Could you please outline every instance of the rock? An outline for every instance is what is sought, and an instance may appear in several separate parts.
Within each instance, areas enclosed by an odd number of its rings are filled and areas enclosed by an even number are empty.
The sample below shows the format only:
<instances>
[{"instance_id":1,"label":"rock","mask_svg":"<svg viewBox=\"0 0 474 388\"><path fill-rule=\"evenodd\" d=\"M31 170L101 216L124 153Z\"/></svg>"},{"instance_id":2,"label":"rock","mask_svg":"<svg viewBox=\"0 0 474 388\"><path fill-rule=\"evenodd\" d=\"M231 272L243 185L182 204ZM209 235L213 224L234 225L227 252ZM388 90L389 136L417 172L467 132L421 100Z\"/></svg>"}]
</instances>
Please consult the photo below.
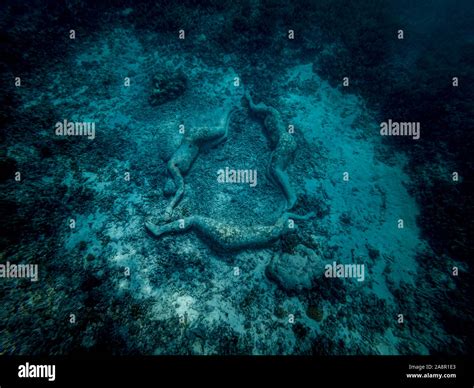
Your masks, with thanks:
<instances>
[{"instance_id":1,"label":"rock","mask_svg":"<svg viewBox=\"0 0 474 388\"><path fill-rule=\"evenodd\" d=\"M184 93L187 87L187 80L183 72L172 72L167 70L154 75L152 82L152 89L150 97L150 104L154 106L159 105L178 98Z\"/></svg>"},{"instance_id":2,"label":"rock","mask_svg":"<svg viewBox=\"0 0 474 388\"><path fill-rule=\"evenodd\" d=\"M310 289L317 278L322 276L324 271L324 264L322 259L313 251L300 243L296 248L294 254L286 253L277 253L267 267L265 273L269 279L277 283L279 287L287 291L301 291L305 289Z\"/></svg>"}]
</instances>

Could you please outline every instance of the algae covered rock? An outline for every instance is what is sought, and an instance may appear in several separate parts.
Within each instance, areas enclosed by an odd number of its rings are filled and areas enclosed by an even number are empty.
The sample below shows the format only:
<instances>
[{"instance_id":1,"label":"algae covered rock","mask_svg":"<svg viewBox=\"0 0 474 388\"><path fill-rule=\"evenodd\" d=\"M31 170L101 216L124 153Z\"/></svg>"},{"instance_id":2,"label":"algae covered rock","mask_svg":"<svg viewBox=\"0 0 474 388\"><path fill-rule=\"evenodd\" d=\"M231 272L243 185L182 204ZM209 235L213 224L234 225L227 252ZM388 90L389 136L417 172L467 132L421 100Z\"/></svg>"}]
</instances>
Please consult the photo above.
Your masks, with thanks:
<instances>
[{"instance_id":1,"label":"algae covered rock","mask_svg":"<svg viewBox=\"0 0 474 388\"><path fill-rule=\"evenodd\" d=\"M300 291L312 288L314 281L323 275L324 268L324 264L320 256L312 250L301 244L296 247L294 254L286 253L277 253L266 268L266 274L269 279L277 283L279 287L287 291Z\"/></svg>"},{"instance_id":2,"label":"algae covered rock","mask_svg":"<svg viewBox=\"0 0 474 388\"><path fill-rule=\"evenodd\" d=\"M309 305L306 311L306 315L310 318L318 322L321 322L324 316L324 312L323 309L318 306L311 305L310 307Z\"/></svg>"},{"instance_id":3,"label":"algae covered rock","mask_svg":"<svg viewBox=\"0 0 474 388\"><path fill-rule=\"evenodd\" d=\"M187 87L187 79L183 72L180 71L176 72L169 70L165 70L155 74L152 80L152 88L149 100L151 105L156 106L176 99L184 93Z\"/></svg>"}]
</instances>

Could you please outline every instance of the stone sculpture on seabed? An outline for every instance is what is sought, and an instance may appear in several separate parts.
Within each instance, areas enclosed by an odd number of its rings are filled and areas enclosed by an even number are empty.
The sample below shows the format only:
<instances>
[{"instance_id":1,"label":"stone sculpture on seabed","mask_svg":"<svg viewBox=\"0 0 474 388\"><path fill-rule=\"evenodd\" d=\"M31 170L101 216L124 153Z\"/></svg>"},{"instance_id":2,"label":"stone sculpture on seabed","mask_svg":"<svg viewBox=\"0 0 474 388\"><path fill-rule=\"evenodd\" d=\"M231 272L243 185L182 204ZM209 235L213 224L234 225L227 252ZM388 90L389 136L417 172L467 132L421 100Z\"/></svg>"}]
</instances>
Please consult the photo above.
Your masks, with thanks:
<instances>
[{"instance_id":1,"label":"stone sculpture on seabed","mask_svg":"<svg viewBox=\"0 0 474 388\"><path fill-rule=\"evenodd\" d=\"M264 226L259 225L253 226L238 226L233 224L223 223L210 218L198 216L192 216L181 219L160 225L156 225L151 223L146 223L147 229L156 237L171 233L182 232L192 229L205 239L209 240L220 248L227 249L240 249L265 245L276 240L296 227L293 220L308 220L314 216L313 212L303 216L291 213L285 212L280 217L274 225Z\"/></svg>"},{"instance_id":2,"label":"stone sculpture on seabed","mask_svg":"<svg viewBox=\"0 0 474 388\"><path fill-rule=\"evenodd\" d=\"M222 126L214 127L204 127L194 128L189 136L185 136L182 141L180 146L170 159L167 166L171 176L177 189L174 196L165 210L164 221L169 221L172 215L173 210L182 198L185 190L185 185L183 175L188 172L197 156L202 148L211 148L216 146L227 139L230 120L231 116L237 109L233 107L227 114L226 118Z\"/></svg>"},{"instance_id":3,"label":"stone sculpture on seabed","mask_svg":"<svg viewBox=\"0 0 474 388\"><path fill-rule=\"evenodd\" d=\"M290 210L296 204L296 195L293 188L290 183L286 169L293 158L297 146L294 137L285 128L279 112L274 108L263 103L255 104L247 90L245 96L248 102L250 110L258 117L262 119L266 132L271 144L272 151L269 165L267 169L267 175L272 183L283 191L287 202L286 210Z\"/></svg>"},{"instance_id":4,"label":"stone sculpture on seabed","mask_svg":"<svg viewBox=\"0 0 474 388\"><path fill-rule=\"evenodd\" d=\"M194 215L177 220L171 221L173 210L182 198L185 190L184 175L188 172L202 148L216 146L227 139L231 116L238 109L235 107L229 110L221 126L208 128L204 127L193 129L189 136L184 137L179 147L168 163L168 169L176 188L176 192L167 207L164 215L159 224L145 223L147 230L157 238L165 234L183 232L191 229L196 231L203 238L209 240L219 247L226 249L240 249L249 247L260 246L273 242L295 227L294 220L307 220L313 217L314 212L303 216L288 212L296 204L296 194L290 183L286 169L293 158L296 148L296 142L292 135L286 131L279 112L274 108L263 103L255 104L248 91L244 94L250 111L263 121L264 127L272 149L271 158L267 170L267 174L271 182L283 192L286 200L286 206L278 220L273 225L241 226L223 223L210 218Z\"/></svg>"}]
</instances>

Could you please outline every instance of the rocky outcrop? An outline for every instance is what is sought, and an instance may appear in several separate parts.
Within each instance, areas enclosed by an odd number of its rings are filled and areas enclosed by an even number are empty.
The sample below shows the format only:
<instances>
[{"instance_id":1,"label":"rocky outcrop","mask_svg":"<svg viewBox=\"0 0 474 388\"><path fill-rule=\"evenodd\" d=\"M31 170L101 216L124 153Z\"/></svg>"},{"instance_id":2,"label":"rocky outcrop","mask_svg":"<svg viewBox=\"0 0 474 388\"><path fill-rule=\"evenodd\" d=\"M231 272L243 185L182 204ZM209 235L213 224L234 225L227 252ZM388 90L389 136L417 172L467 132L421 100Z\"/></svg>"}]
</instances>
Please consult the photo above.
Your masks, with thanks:
<instances>
[{"instance_id":1,"label":"rocky outcrop","mask_svg":"<svg viewBox=\"0 0 474 388\"><path fill-rule=\"evenodd\" d=\"M300 243L296 248L293 254L281 252L276 253L269 264L266 269L266 274L269 279L277 283L279 287L287 291L294 291L298 292L307 289L311 289L316 279L322 277L324 272L324 263L322 257L313 250Z\"/></svg>"}]
</instances>

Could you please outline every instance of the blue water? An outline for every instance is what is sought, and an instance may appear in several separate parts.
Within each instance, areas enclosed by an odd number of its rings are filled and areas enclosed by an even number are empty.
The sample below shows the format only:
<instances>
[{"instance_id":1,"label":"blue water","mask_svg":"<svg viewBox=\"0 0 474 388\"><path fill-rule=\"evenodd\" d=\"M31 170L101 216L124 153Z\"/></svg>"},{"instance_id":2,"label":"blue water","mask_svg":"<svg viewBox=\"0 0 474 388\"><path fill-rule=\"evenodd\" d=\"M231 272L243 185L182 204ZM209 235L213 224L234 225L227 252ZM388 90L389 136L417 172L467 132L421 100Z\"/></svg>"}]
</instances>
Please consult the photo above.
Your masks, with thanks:
<instances>
[{"instance_id":1,"label":"blue water","mask_svg":"<svg viewBox=\"0 0 474 388\"><path fill-rule=\"evenodd\" d=\"M112 7L72 2L66 7L33 2L33 7L10 1L3 5L0 21L2 34L1 181L2 224L0 263L38 264L39 281L0 276L0 353L19 355L46 354L261 354L388 355L411 354L464 354L472 352L473 317L472 312L472 156L473 6L468 2L377 2L369 6L351 2L214 2L151 3L125 1ZM255 102L277 110L283 130L289 129L296 148L293 155L276 146L277 125L251 109L244 95L247 90ZM421 138L380 136L380 123L389 120L421 122ZM95 122L95 139L80 135L57 136L56 122ZM257 170L257 184L217 182L217 170ZM333 264L364 265L365 277L326 277L325 266ZM144 226L148 222L160 228L182 220L190 224L199 216L203 222L156 237ZM166 213L179 185L169 166L178 159L185 190L167 220ZM290 210L295 227L276 235L279 218ZM295 191L296 204L289 209L285 187ZM214 144L203 136L223 133L227 135ZM245 243L255 235L262 236L263 243ZM236 245L234 250L219 245L226 240ZM397 39L397 30L404 29L404 39ZM295 39L288 39L288 29L295 31ZM210 229L213 222L219 225L215 235ZM279 180L277 169L289 178ZM313 212L314 218L298 219Z\"/></svg>"}]
</instances>

